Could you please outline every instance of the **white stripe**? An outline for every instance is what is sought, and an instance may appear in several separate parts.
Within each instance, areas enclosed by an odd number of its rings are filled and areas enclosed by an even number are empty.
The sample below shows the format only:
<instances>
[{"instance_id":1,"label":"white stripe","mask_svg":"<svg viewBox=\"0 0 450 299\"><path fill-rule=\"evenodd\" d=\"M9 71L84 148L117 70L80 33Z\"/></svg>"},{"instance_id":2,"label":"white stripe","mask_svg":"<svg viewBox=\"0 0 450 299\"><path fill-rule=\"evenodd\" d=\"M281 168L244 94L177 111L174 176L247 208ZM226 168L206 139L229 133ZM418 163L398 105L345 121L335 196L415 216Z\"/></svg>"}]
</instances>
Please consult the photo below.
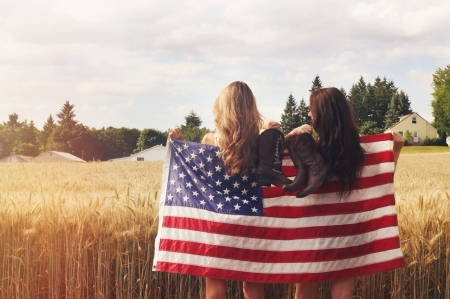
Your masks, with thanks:
<instances>
[{"instance_id":1,"label":"white stripe","mask_svg":"<svg viewBox=\"0 0 450 299\"><path fill-rule=\"evenodd\" d=\"M223 223L244 225L248 226L276 228L296 228L320 226L339 225L360 223L370 220L378 219L386 215L396 215L395 205L383 207L371 211L349 214L334 215L317 217L318 216L295 218L281 218L275 217L253 216L233 215L216 213L205 210L190 207L168 206L165 207L165 216L185 217L190 218Z\"/></svg>"},{"instance_id":2,"label":"white stripe","mask_svg":"<svg viewBox=\"0 0 450 299\"><path fill-rule=\"evenodd\" d=\"M272 239L264 239L215 234L190 230L169 228L163 228L162 233L165 239L201 243L216 246L224 246L243 249L256 250L278 251L280 253L287 251L314 250L319 250L351 247L369 243L375 241L399 236L399 232L397 227L381 228L375 231L357 235L342 237L319 238L313 239L280 240Z\"/></svg>"},{"instance_id":3,"label":"white stripe","mask_svg":"<svg viewBox=\"0 0 450 299\"><path fill-rule=\"evenodd\" d=\"M278 263L268 263L231 260L222 258L202 256L196 255L163 251L159 251L159 257L158 261L163 262L167 262L190 265L213 268L252 273L284 274L301 273L324 273L328 272L354 268L392 260L403 257L402 253L400 249L394 249L386 251L374 253L359 257L334 261L316 262Z\"/></svg>"},{"instance_id":4,"label":"white stripe","mask_svg":"<svg viewBox=\"0 0 450 299\"><path fill-rule=\"evenodd\" d=\"M340 203L357 202L366 200L374 198L378 198L387 195L394 194L394 187L392 183L381 185L365 189L359 189L358 191L354 191L348 198L339 199L338 194L334 193L311 194L303 198L297 198L291 195L285 195L277 197L271 198L264 198L263 201L264 208L272 207L277 206L298 206L298 207L315 205L322 204L333 204Z\"/></svg>"}]
</instances>

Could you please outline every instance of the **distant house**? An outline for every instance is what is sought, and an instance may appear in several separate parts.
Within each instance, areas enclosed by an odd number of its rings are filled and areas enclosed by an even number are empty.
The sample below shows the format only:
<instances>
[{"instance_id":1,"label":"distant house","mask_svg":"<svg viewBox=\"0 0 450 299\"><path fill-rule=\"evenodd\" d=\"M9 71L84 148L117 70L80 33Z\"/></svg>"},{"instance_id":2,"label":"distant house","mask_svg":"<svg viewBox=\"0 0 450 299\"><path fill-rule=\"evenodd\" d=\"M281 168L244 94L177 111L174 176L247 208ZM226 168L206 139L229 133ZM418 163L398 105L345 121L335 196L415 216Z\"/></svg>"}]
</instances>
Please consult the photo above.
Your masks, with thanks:
<instances>
[{"instance_id":1,"label":"distant house","mask_svg":"<svg viewBox=\"0 0 450 299\"><path fill-rule=\"evenodd\" d=\"M138 161L155 161L164 160L166 152L166 147L161 145L157 145L150 148L144 150L136 154L126 157L111 159L108 161L113 162L117 162Z\"/></svg>"},{"instance_id":2,"label":"distant house","mask_svg":"<svg viewBox=\"0 0 450 299\"><path fill-rule=\"evenodd\" d=\"M13 155L9 155L11 156L4 157L0 159L0 163L2 162L6 163L11 162L21 163L25 163L29 162L32 158L31 156Z\"/></svg>"},{"instance_id":3,"label":"distant house","mask_svg":"<svg viewBox=\"0 0 450 299\"><path fill-rule=\"evenodd\" d=\"M433 127L430 123L423 118L415 112L407 115L401 116L399 122L389 128L384 132L394 132L392 131L399 132L403 137L406 131L411 132L413 139L413 144L419 145L423 143L426 138L437 138L438 136L437 129Z\"/></svg>"},{"instance_id":4,"label":"distant house","mask_svg":"<svg viewBox=\"0 0 450 299\"><path fill-rule=\"evenodd\" d=\"M69 153L62 152L56 151L48 151L36 157L31 159L30 162L87 162Z\"/></svg>"}]
</instances>

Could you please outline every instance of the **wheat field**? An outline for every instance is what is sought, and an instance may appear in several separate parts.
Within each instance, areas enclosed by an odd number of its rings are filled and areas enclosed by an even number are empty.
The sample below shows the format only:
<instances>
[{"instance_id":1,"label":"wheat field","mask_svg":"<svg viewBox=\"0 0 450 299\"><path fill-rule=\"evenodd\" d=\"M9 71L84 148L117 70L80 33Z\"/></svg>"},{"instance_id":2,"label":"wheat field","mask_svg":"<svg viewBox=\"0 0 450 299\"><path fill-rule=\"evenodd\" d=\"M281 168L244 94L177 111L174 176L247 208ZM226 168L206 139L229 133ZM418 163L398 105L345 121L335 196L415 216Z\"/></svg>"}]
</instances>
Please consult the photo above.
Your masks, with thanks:
<instances>
[{"instance_id":1,"label":"wheat field","mask_svg":"<svg viewBox=\"0 0 450 299\"><path fill-rule=\"evenodd\" d=\"M105 162L101 163L30 163L26 164L0 163L0 298L67 298L153 298L157 299L180 298L204 298L204 278L152 272L153 244L157 229L157 208L161 183L162 162L125 162L115 163ZM450 154L429 154L425 155L400 155L395 178L396 197L402 248L406 258L407 266L399 270L357 278L355 285L354 298L450 298L450 166ZM265 286L266 298L291 299L295 293L292 285L269 284ZM228 298L243 298L241 282L229 282ZM321 298L328 298L328 287L325 283L321 289Z\"/></svg>"}]
</instances>

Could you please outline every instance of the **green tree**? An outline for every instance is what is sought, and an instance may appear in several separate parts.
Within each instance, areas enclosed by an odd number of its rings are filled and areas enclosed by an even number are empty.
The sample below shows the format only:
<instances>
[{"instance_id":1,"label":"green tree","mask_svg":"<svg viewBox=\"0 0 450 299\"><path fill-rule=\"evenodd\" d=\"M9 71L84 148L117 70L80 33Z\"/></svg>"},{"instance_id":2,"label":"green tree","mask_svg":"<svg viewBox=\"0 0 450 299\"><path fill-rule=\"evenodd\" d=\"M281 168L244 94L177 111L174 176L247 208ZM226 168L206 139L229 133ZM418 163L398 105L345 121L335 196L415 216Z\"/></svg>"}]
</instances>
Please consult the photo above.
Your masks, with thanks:
<instances>
[{"instance_id":1,"label":"green tree","mask_svg":"<svg viewBox=\"0 0 450 299\"><path fill-rule=\"evenodd\" d=\"M54 149L53 140L53 133L56 127L56 124L51 114L50 114L43 126L43 130L40 133L40 139L39 137L41 148L40 146L40 151L43 152Z\"/></svg>"},{"instance_id":2,"label":"green tree","mask_svg":"<svg viewBox=\"0 0 450 299\"><path fill-rule=\"evenodd\" d=\"M23 123L22 121L19 131L18 137L15 142L12 151L13 154L29 156L36 156L39 154L38 131L35 126L33 121L28 122L26 119Z\"/></svg>"},{"instance_id":3,"label":"green tree","mask_svg":"<svg viewBox=\"0 0 450 299\"><path fill-rule=\"evenodd\" d=\"M392 97L391 102L389 103L387 112L385 116L384 128L387 129L393 125L397 123L401 115L401 108L400 106L401 96L399 93L395 93Z\"/></svg>"},{"instance_id":4,"label":"green tree","mask_svg":"<svg viewBox=\"0 0 450 299\"><path fill-rule=\"evenodd\" d=\"M136 149L138 140L141 133L139 129L132 129L123 127L121 128L108 127L96 131L97 137L100 144L100 148L98 154L98 159L104 161L115 158L124 157L130 156L134 151Z\"/></svg>"},{"instance_id":5,"label":"green tree","mask_svg":"<svg viewBox=\"0 0 450 299\"><path fill-rule=\"evenodd\" d=\"M165 144L167 140L167 133L164 133L156 129L143 129L141 132L139 137L137 141L137 146L134 152L137 153L144 150L154 146L156 145Z\"/></svg>"},{"instance_id":6,"label":"green tree","mask_svg":"<svg viewBox=\"0 0 450 299\"><path fill-rule=\"evenodd\" d=\"M318 74L312 82L312 86L310 90L308 91L312 92L318 89L322 88L322 83Z\"/></svg>"},{"instance_id":7,"label":"green tree","mask_svg":"<svg viewBox=\"0 0 450 299\"><path fill-rule=\"evenodd\" d=\"M74 111L75 106L68 101L66 101L63 106L59 113L56 115L58 119L57 122L58 124L54 130L54 140L57 151L58 150L70 153L75 154L75 145L80 137L80 133L81 133L79 129L83 130L81 126L77 128L78 121L74 120L76 115Z\"/></svg>"},{"instance_id":8,"label":"green tree","mask_svg":"<svg viewBox=\"0 0 450 299\"><path fill-rule=\"evenodd\" d=\"M435 126L440 135L450 136L450 65L447 65L445 69L438 68L433 75L433 80L432 85L434 90L432 94L434 99L431 102L432 112L434 119L433 125Z\"/></svg>"},{"instance_id":9,"label":"green tree","mask_svg":"<svg viewBox=\"0 0 450 299\"><path fill-rule=\"evenodd\" d=\"M288 97L284 110L284 112L281 116L280 127L281 125L281 131L285 134L289 133L291 130L299 126L300 124L300 120L297 108L297 104L295 99L292 95L292 92Z\"/></svg>"},{"instance_id":10,"label":"green tree","mask_svg":"<svg viewBox=\"0 0 450 299\"><path fill-rule=\"evenodd\" d=\"M383 130L376 125L378 124L374 121L368 120L369 121L365 121L359 128L359 131L361 135L365 135L378 134L383 132Z\"/></svg>"},{"instance_id":11,"label":"green tree","mask_svg":"<svg viewBox=\"0 0 450 299\"><path fill-rule=\"evenodd\" d=\"M307 106L303 98L302 98L299 103L297 110L299 118L299 125L306 124L310 124L311 126L311 119L308 114L309 114L309 106Z\"/></svg>"},{"instance_id":12,"label":"green tree","mask_svg":"<svg viewBox=\"0 0 450 299\"><path fill-rule=\"evenodd\" d=\"M372 114L371 120L375 121L378 127L383 128L385 127L385 116L387 112L389 104L391 100L393 95L397 92L397 88L392 80L388 81L385 77L382 81L379 77L377 77L373 86L373 100L374 102L371 108Z\"/></svg>"},{"instance_id":13,"label":"green tree","mask_svg":"<svg viewBox=\"0 0 450 299\"><path fill-rule=\"evenodd\" d=\"M398 92L399 100L399 107L400 113L399 111L400 116L411 114L413 112L411 108L411 103L407 94L406 95L403 91L399 91L401 92Z\"/></svg>"},{"instance_id":14,"label":"green tree","mask_svg":"<svg viewBox=\"0 0 450 299\"><path fill-rule=\"evenodd\" d=\"M185 124L180 126L181 130L183 134L183 139L190 141L198 142L202 142L201 141L203 137L206 133L210 132L210 130L206 128L200 128L202 122L199 116L193 111L191 111L189 115L185 117Z\"/></svg>"},{"instance_id":15,"label":"green tree","mask_svg":"<svg viewBox=\"0 0 450 299\"><path fill-rule=\"evenodd\" d=\"M368 120L368 112L366 108L368 100L368 93L367 86L362 76L361 77L357 84L353 84L349 92L348 97L349 103L353 110L354 115L355 119L357 125L360 126L366 121Z\"/></svg>"}]
</instances>

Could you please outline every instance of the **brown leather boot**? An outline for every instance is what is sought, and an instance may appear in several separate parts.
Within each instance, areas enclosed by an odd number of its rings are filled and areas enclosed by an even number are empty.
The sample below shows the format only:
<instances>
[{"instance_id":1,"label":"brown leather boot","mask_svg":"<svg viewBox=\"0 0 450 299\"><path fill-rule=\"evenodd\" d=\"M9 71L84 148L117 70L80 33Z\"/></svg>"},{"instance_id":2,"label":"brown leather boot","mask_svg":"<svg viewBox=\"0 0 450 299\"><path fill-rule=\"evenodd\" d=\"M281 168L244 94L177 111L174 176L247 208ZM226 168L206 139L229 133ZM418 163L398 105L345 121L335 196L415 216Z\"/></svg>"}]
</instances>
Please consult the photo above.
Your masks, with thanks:
<instances>
[{"instance_id":1,"label":"brown leather boot","mask_svg":"<svg viewBox=\"0 0 450 299\"><path fill-rule=\"evenodd\" d=\"M290 192L302 189L307 186L308 176L308 169L304 166L300 157L296 151L298 140L298 136L291 140L286 140L285 143L291 158L293 162L296 169L296 174L295 178L292 183L287 185L283 186L283 191Z\"/></svg>"},{"instance_id":2,"label":"brown leather boot","mask_svg":"<svg viewBox=\"0 0 450 299\"><path fill-rule=\"evenodd\" d=\"M260 134L259 139L259 160L256 175L259 184L263 186L269 186L272 184L276 186L281 187L292 182L289 178L286 177L282 171L282 162L284 146L284 136L278 129L267 129Z\"/></svg>"},{"instance_id":3,"label":"brown leather boot","mask_svg":"<svg viewBox=\"0 0 450 299\"><path fill-rule=\"evenodd\" d=\"M317 150L315 141L311 135L312 134L304 133L296 137L298 140L297 144L295 151L300 158L303 164L308 170L308 176L307 185L305 189L295 195L298 198L302 198L312 193L330 177L329 166L324 160L320 153Z\"/></svg>"}]
</instances>

